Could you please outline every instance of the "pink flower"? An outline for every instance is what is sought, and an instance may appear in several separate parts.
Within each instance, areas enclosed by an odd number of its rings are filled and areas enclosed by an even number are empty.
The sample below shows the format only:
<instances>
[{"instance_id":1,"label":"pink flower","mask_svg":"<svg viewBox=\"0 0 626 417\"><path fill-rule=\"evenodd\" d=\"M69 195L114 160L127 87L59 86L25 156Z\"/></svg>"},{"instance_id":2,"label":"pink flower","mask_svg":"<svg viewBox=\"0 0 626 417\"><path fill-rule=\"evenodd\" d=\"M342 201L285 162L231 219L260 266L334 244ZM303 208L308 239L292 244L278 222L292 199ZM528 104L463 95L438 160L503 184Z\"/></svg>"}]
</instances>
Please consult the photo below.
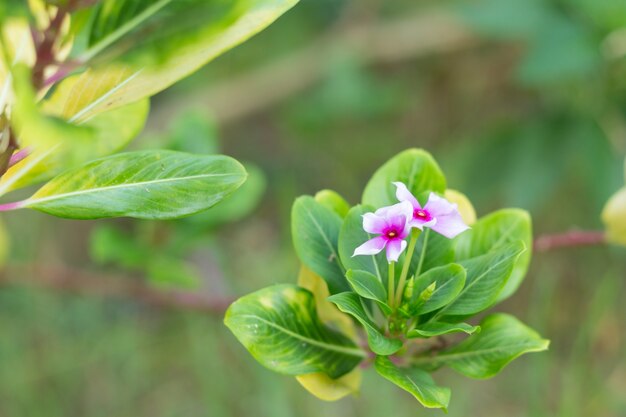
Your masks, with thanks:
<instances>
[{"instance_id":1,"label":"pink flower","mask_svg":"<svg viewBox=\"0 0 626 417\"><path fill-rule=\"evenodd\" d=\"M411 227L415 227L421 230L425 227L429 227L444 236L451 239L469 228L463 221L456 204L452 204L445 199L431 192L426 205L422 208L418 201L402 182L394 182L393 184L397 187L396 196L401 202L407 202L411 204L412 208L412 217L409 223Z\"/></svg>"},{"instance_id":2,"label":"pink flower","mask_svg":"<svg viewBox=\"0 0 626 417\"><path fill-rule=\"evenodd\" d=\"M411 228L410 222L412 218L413 207L407 202L402 202L391 206L381 208L374 213L367 213L363 215L363 229L368 233L381 235L367 241L359 247L355 249L353 256L360 255L374 255L379 253L386 248L386 255L388 262L397 262L400 255L406 248L407 244L405 238L409 235Z\"/></svg>"}]
</instances>

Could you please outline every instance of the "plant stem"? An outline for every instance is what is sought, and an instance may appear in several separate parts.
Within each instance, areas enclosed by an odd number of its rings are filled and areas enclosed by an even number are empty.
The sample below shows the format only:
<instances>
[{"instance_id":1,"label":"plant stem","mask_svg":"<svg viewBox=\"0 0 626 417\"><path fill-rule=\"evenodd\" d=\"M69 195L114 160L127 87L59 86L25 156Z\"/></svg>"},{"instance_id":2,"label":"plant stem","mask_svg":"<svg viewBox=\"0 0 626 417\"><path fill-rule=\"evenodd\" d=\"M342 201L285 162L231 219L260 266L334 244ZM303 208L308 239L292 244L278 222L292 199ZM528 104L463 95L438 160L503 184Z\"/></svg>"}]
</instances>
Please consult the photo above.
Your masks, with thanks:
<instances>
[{"instance_id":1,"label":"plant stem","mask_svg":"<svg viewBox=\"0 0 626 417\"><path fill-rule=\"evenodd\" d=\"M427 248L430 229L427 229L425 233L424 239L420 256L420 258L417 269L415 273L416 277L420 275L423 265L425 257L425 252Z\"/></svg>"},{"instance_id":2,"label":"plant stem","mask_svg":"<svg viewBox=\"0 0 626 417\"><path fill-rule=\"evenodd\" d=\"M547 235L542 235L536 238L534 242L534 248L536 252L546 252L555 249L567 247L592 246L597 245L603 245L607 243L606 236L604 231L569 231L569 232Z\"/></svg>"},{"instance_id":3,"label":"plant stem","mask_svg":"<svg viewBox=\"0 0 626 417\"><path fill-rule=\"evenodd\" d=\"M389 264L388 283L388 302L389 306L393 308L395 285L395 262L390 262Z\"/></svg>"},{"instance_id":4,"label":"plant stem","mask_svg":"<svg viewBox=\"0 0 626 417\"><path fill-rule=\"evenodd\" d=\"M408 248L398 285L398 288L396 296L395 304L399 305L402 299L402 296L412 258L415 248L417 241L421 232L419 229L413 229L411 233L411 237Z\"/></svg>"},{"instance_id":5,"label":"plant stem","mask_svg":"<svg viewBox=\"0 0 626 417\"><path fill-rule=\"evenodd\" d=\"M11 156L9 163L9 168L15 165L30 155L31 151L31 149L27 147L26 147L15 153Z\"/></svg>"}]
</instances>

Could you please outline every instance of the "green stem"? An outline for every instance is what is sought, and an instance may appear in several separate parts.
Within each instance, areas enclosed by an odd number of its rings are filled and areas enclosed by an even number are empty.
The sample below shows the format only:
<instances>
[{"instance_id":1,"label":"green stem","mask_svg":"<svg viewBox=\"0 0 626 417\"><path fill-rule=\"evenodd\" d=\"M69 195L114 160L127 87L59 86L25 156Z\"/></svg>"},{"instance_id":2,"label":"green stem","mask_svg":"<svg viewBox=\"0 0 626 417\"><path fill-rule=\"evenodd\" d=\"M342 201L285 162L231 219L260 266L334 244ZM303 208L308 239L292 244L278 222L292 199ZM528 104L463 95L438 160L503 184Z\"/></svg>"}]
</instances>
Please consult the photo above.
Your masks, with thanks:
<instances>
[{"instance_id":1,"label":"green stem","mask_svg":"<svg viewBox=\"0 0 626 417\"><path fill-rule=\"evenodd\" d=\"M388 283L388 302L389 306L393 308L394 293L395 287L395 262L390 262L389 264Z\"/></svg>"},{"instance_id":2,"label":"green stem","mask_svg":"<svg viewBox=\"0 0 626 417\"><path fill-rule=\"evenodd\" d=\"M418 239L421 232L419 229L413 229L411 233L411 238L408 247L407 253L399 280L395 303L396 305L400 305L404 288L408 275L408 273L415 248Z\"/></svg>"},{"instance_id":3,"label":"green stem","mask_svg":"<svg viewBox=\"0 0 626 417\"><path fill-rule=\"evenodd\" d=\"M420 275L423 265L425 257L425 252L427 247L430 229L425 230L424 242L423 240L422 250L420 255L420 259L418 265L415 275L416 277Z\"/></svg>"}]
</instances>

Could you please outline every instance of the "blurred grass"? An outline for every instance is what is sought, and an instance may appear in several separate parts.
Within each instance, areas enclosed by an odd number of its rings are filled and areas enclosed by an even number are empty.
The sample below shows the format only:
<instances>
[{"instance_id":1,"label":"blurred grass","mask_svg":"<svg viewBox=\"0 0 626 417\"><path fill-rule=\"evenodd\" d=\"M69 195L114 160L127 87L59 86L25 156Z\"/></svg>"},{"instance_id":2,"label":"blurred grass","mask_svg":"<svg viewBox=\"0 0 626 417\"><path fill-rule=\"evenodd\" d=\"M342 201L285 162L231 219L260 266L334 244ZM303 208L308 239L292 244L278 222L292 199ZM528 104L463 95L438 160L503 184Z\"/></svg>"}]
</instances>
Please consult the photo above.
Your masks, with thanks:
<instances>
[{"instance_id":1,"label":"blurred grass","mask_svg":"<svg viewBox=\"0 0 626 417\"><path fill-rule=\"evenodd\" d=\"M440 161L451 185L471 197L480 215L502 206L518 206L532 211L535 233L561 231L571 227L600 228L599 211L607 197L622 184L623 137L615 134L626 112L624 59L605 62L591 76L578 68L562 79L529 83L517 75L521 64L538 55L525 55L534 42L523 27L511 37L485 31L512 9L493 9L493 0L480 21L487 38L479 48L413 58L394 64L365 63L352 50L329 58L321 81L303 93L232 124L218 126L226 154L258 164L269 180L266 195L254 215L222 227L197 244L191 257L208 284L201 290L220 295L240 295L272 283L295 281L298 266L290 243L289 212L294 197L332 187L355 203L373 170L398 151L413 146L427 148ZM257 364L221 323L221 317L151 309L126 300L87 299L16 286L0 287L0 417L197 416L393 416L440 415L421 408L411 397L367 372L361 396L325 404L308 395L293 379L271 373ZM435 375L439 382L452 388L451 416L616 417L626 415L626 327L625 250L617 248L583 248L534 255L531 271L519 292L496 309L511 312L552 340L550 352L522 357L494 379L483 381L469 380L446 371ZM154 106L175 115L188 94L290 53L344 24L376 24L378 16L394 18L416 10L414 1L305 1L268 30L154 101ZM3 217L12 237L11 261L44 264L62 263L93 268L88 252L88 237L96 222L70 222L32 213L11 213ZM573 5L537 0L538 13L556 14L591 37L597 49L608 30ZM101 222L131 232L136 224L124 220ZM560 58L542 52L543 65L532 64L535 69ZM150 146L154 132L149 132L137 146ZM505 7L519 7L520 1L506 0ZM439 2L424 2L428 8Z\"/></svg>"}]
</instances>

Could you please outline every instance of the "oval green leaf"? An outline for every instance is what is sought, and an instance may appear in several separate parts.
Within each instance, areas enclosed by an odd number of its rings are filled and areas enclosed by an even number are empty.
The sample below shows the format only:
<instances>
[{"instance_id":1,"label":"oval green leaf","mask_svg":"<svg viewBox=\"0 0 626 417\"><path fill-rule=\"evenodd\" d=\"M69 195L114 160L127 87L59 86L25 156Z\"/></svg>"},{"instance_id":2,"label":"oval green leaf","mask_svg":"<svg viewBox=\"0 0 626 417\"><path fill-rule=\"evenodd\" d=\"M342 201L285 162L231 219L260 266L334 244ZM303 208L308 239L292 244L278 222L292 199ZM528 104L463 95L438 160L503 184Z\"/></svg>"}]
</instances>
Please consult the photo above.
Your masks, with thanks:
<instances>
[{"instance_id":1,"label":"oval green leaf","mask_svg":"<svg viewBox=\"0 0 626 417\"><path fill-rule=\"evenodd\" d=\"M314 296L308 291L293 285L278 285L263 289L243 297L232 304L226 312L225 321L226 325L258 362L272 370L284 374L299 375L322 372L333 378L337 378L348 373L367 357L366 353L357 347L349 338L326 327L320 322L315 307Z\"/></svg>"},{"instance_id":2,"label":"oval green leaf","mask_svg":"<svg viewBox=\"0 0 626 417\"><path fill-rule=\"evenodd\" d=\"M531 218L528 212L518 209L502 209L483 217L472 225L472 229L462 234L457 238L456 253L456 261L463 260L483 255L501 248L514 242L523 241L527 248L532 248L532 231ZM508 280L498 297L498 301L507 298L516 291L526 274L531 258L531 251L527 250L518 257Z\"/></svg>"},{"instance_id":3,"label":"oval green leaf","mask_svg":"<svg viewBox=\"0 0 626 417\"><path fill-rule=\"evenodd\" d=\"M465 316L475 314L493 305L510 276L516 263L517 258L526 250L523 241L518 241L500 249L481 256L460 262L461 266L465 268L467 274L464 287L455 299L438 311L432 320L444 316ZM449 317L448 321L456 321L455 317Z\"/></svg>"},{"instance_id":4,"label":"oval green leaf","mask_svg":"<svg viewBox=\"0 0 626 417\"><path fill-rule=\"evenodd\" d=\"M192 214L206 209L216 204L237 189L246 180L246 172L242 165L230 157L198 155L169 151L140 151L119 154L94 161L75 169L67 171L50 181L20 206L36 209L55 216L78 219L88 219L114 217L131 217L147 219L172 219Z\"/></svg>"},{"instance_id":5,"label":"oval green leaf","mask_svg":"<svg viewBox=\"0 0 626 417\"><path fill-rule=\"evenodd\" d=\"M378 356L375 361L375 367L377 372L386 379L413 395L424 407L431 408L439 408L446 411L450 400L451 393L449 388L440 387L436 385L429 373L417 368L398 368L389 358Z\"/></svg>"},{"instance_id":6,"label":"oval green leaf","mask_svg":"<svg viewBox=\"0 0 626 417\"><path fill-rule=\"evenodd\" d=\"M376 301L386 314L391 314L391 308L387 303L387 291L378 278L372 274L366 271L352 270L348 270L346 274L346 278L356 293L363 298Z\"/></svg>"},{"instance_id":7,"label":"oval green leaf","mask_svg":"<svg viewBox=\"0 0 626 417\"><path fill-rule=\"evenodd\" d=\"M338 249L338 239L342 221L340 217L335 212L309 196L304 196L296 199L292 208L291 217L291 223L292 237L295 250L302 263L324 279L327 283L331 294L349 290L349 286L344 276L345 270L339 258Z\"/></svg>"},{"instance_id":8,"label":"oval green leaf","mask_svg":"<svg viewBox=\"0 0 626 417\"><path fill-rule=\"evenodd\" d=\"M396 188L392 183L396 181L403 182L412 193L416 196L428 191L433 191L443 194L446 188L446 180L437 163L429 153L420 149L409 149L395 156L376 171L366 186L363 195L362 202L377 208L397 203Z\"/></svg>"},{"instance_id":9,"label":"oval green leaf","mask_svg":"<svg viewBox=\"0 0 626 417\"><path fill-rule=\"evenodd\" d=\"M485 318L480 324L481 332L473 335L456 346L432 357L422 357L414 359L412 363L424 368L435 369L443 365L447 365L458 372L471 378L484 379L495 375L514 359L525 353L542 351L548 349L549 341L541 338L538 333L528 327L512 316L505 314L494 314Z\"/></svg>"},{"instance_id":10,"label":"oval green leaf","mask_svg":"<svg viewBox=\"0 0 626 417\"><path fill-rule=\"evenodd\" d=\"M327 299L334 303L343 312L351 315L363 325L367 334L368 340L368 344L374 353L385 356L390 355L398 351L402 346L402 342L397 339L391 339L384 336L374 322L368 316L363 306L359 297L356 293L348 292L336 294Z\"/></svg>"},{"instance_id":11,"label":"oval green leaf","mask_svg":"<svg viewBox=\"0 0 626 417\"><path fill-rule=\"evenodd\" d=\"M406 335L410 338L428 338L453 333L457 333L462 332L468 334L472 334L480 330L480 326L475 326L465 323L455 323L453 324L449 323L431 322L420 325L416 328L409 331Z\"/></svg>"},{"instance_id":12,"label":"oval green leaf","mask_svg":"<svg viewBox=\"0 0 626 417\"><path fill-rule=\"evenodd\" d=\"M446 305L456 298L463 289L466 279L466 271L460 264L450 264L443 266L434 268L421 275L414 280L412 297L401 307L408 316L422 315L438 309ZM426 301L420 300L420 294L433 284L435 285L434 289Z\"/></svg>"}]
</instances>

